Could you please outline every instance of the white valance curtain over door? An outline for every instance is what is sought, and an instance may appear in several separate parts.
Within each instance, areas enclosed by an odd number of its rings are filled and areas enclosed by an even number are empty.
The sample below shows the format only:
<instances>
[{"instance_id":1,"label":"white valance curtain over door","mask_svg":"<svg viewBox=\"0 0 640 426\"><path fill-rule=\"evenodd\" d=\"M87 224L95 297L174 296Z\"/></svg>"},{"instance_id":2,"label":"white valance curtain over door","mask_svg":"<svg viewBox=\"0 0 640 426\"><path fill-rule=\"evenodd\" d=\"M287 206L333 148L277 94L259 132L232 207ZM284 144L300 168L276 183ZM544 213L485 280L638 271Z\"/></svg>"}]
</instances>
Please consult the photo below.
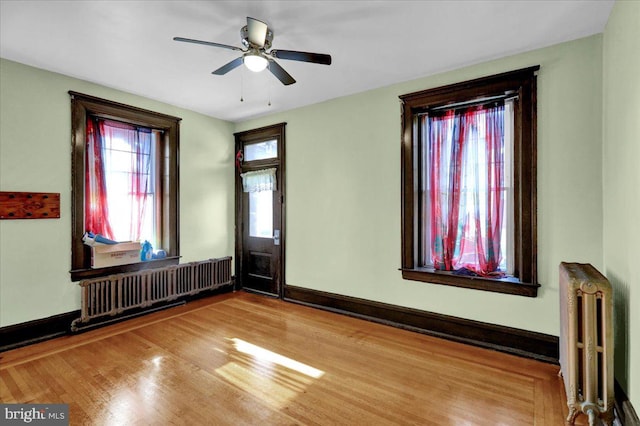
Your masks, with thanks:
<instances>
[{"instance_id":1,"label":"white valance curtain over door","mask_svg":"<svg viewBox=\"0 0 640 426\"><path fill-rule=\"evenodd\" d=\"M276 168L270 168L261 170L242 173L241 175L243 183L243 191L249 193L273 190L277 190L276 177Z\"/></svg>"}]
</instances>

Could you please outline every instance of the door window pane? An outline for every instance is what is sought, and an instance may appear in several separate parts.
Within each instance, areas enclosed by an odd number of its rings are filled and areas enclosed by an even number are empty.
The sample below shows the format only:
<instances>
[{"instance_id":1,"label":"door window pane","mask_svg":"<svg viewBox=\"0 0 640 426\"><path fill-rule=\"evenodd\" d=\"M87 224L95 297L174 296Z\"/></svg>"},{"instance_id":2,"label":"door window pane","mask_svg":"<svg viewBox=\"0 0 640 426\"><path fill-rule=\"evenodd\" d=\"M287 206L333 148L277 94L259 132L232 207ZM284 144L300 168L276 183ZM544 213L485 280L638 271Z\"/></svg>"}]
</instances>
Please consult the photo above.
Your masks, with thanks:
<instances>
[{"instance_id":1,"label":"door window pane","mask_svg":"<svg viewBox=\"0 0 640 426\"><path fill-rule=\"evenodd\" d=\"M276 158L277 156L277 139L268 141L252 144L245 145L244 152L244 161L252 161L265 159Z\"/></svg>"},{"instance_id":2,"label":"door window pane","mask_svg":"<svg viewBox=\"0 0 640 426\"><path fill-rule=\"evenodd\" d=\"M249 236L253 237L268 238L272 238L273 234L273 191L269 190L267 191L253 192L249 193Z\"/></svg>"}]
</instances>

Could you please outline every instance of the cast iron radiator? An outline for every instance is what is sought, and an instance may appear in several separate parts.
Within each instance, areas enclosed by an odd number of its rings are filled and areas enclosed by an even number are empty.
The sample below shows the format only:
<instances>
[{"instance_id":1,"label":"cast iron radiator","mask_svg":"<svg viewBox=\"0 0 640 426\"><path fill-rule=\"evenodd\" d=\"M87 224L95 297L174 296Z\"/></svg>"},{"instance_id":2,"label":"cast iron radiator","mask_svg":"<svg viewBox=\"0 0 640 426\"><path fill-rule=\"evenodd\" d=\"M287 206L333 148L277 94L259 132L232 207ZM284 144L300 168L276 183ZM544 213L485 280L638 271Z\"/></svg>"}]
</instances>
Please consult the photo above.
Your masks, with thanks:
<instances>
[{"instance_id":1,"label":"cast iron radiator","mask_svg":"<svg viewBox=\"0 0 640 426\"><path fill-rule=\"evenodd\" d=\"M612 291L609 281L590 264L564 263L560 263L560 297L561 313L560 352L560 372L563 377L569 411L566 424L574 424L577 415L582 412L589 416L589 425L596 425L596 418L600 418L608 425L612 425L613 418L614 393Z\"/></svg>"},{"instance_id":2,"label":"cast iron radiator","mask_svg":"<svg viewBox=\"0 0 640 426\"><path fill-rule=\"evenodd\" d=\"M79 284L81 288L81 317L73 321L71 325L71 331L78 331L80 325L96 319L118 316L132 309L150 308L154 303L172 301L182 296L194 295L203 291L216 289L231 284L231 257L221 258L164 267L83 280Z\"/></svg>"}]
</instances>

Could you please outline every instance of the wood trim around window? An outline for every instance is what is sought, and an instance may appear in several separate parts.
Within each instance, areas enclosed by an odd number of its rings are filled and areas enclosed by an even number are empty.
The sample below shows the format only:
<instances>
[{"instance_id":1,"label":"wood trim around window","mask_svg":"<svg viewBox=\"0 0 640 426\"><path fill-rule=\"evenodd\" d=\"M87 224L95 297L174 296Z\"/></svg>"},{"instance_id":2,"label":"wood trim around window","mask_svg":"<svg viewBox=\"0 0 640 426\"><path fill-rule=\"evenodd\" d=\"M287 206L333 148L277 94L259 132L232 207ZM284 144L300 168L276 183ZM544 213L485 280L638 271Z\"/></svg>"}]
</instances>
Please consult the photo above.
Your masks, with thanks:
<instances>
[{"instance_id":1,"label":"wood trim around window","mask_svg":"<svg viewBox=\"0 0 640 426\"><path fill-rule=\"evenodd\" d=\"M404 279L532 297L536 297L539 286L537 279L537 249L536 194L537 156L536 75L539 65L527 68L417 92L400 96L402 121L401 140L402 144L401 159L402 205L401 218L402 275ZM414 133L417 116L430 109L483 98L504 95L518 95L514 107L514 148L513 152L514 194L514 276L504 279L460 276L426 267L418 262L418 248L421 236L419 187L418 182L418 148Z\"/></svg>"},{"instance_id":2,"label":"wood trim around window","mask_svg":"<svg viewBox=\"0 0 640 426\"><path fill-rule=\"evenodd\" d=\"M72 281L117 273L165 266L179 263L179 138L181 118L171 116L103 99L75 92L69 91L71 98L72 134L72 230L71 240L72 252L71 277ZM164 130L164 135L161 141L162 156L167 160L161 164L161 188L157 192L162 194L162 220L160 241L163 249L167 252L167 258L162 260L96 269L91 268L91 253L89 247L83 244L82 239L84 232L84 193L86 130L87 116L93 116L120 121L140 126Z\"/></svg>"}]
</instances>

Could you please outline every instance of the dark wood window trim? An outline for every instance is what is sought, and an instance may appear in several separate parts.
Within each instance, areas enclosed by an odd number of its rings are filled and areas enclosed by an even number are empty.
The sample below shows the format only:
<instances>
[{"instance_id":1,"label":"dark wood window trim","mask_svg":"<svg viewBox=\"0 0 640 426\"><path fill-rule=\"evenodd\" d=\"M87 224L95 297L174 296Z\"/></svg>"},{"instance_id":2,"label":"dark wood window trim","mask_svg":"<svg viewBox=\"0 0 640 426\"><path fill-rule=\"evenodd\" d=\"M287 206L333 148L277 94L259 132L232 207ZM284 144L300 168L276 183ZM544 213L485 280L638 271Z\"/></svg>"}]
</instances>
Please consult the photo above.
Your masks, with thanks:
<instances>
[{"instance_id":1,"label":"dark wood window trim","mask_svg":"<svg viewBox=\"0 0 640 426\"><path fill-rule=\"evenodd\" d=\"M537 296L537 258L536 187L537 161L536 134L537 130L536 113L536 76L539 66L527 68L400 96L402 109L402 154L401 158L402 204L402 275L404 279L532 297ZM431 109L473 100L503 95L517 95L514 110L514 150L513 154L514 190L514 275L506 279L496 279L461 276L424 267L418 260L418 247L421 229L419 218L420 202L418 183L418 161L419 151L414 133L415 123L419 114Z\"/></svg>"},{"instance_id":2,"label":"dark wood window trim","mask_svg":"<svg viewBox=\"0 0 640 426\"><path fill-rule=\"evenodd\" d=\"M70 91L71 101L72 123L72 250L71 280L76 281L81 279L164 266L178 263L179 259L179 129L181 118L171 116L115 102L75 92ZM161 166L162 179L159 193L163 194L161 202L162 222L160 241L162 247L167 253L166 259L126 265L95 269L90 268L91 256L89 247L83 244L82 239L84 232L84 187L85 165L86 123L88 115L125 122L135 125L164 130L161 150L165 160Z\"/></svg>"}]
</instances>

